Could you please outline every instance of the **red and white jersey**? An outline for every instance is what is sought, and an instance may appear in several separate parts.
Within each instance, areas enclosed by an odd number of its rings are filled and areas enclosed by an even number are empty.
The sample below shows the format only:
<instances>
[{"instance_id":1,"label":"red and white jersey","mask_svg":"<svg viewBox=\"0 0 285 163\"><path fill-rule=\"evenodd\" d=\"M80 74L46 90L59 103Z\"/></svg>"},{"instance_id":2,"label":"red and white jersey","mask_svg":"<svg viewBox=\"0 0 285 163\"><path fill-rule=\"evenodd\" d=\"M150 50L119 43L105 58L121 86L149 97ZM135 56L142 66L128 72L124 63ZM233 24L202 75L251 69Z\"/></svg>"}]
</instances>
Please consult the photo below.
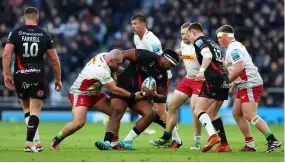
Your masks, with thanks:
<instances>
[{"instance_id":1,"label":"red and white jersey","mask_svg":"<svg viewBox=\"0 0 285 163\"><path fill-rule=\"evenodd\" d=\"M240 84L237 86L240 88L251 88L255 86L258 86L263 84L263 81L258 71L258 68L254 65L250 56L248 52L243 44L237 41L233 41L228 47L226 52L225 63L229 71L230 74L231 72L234 64L235 64L241 61L245 62L244 63L244 69L242 73L239 77L235 82Z\"/></svg>"},{"instance_id":2,"label":"red and white jersey","mask_svg":"<svg viewBox=\"0 0 285 163\"><path fill-rule=\"evenodd\" d=\"M136 34L134 36L134 42L137 50L138 49L143 49L156 53L157 55L161 55L163 52L160 40L150 31L146 30L142 39ZM168 72L168 78L170 79L172 76L170 69Z\"/></svg>"},{"instance_id":3,"label":"red and white jersey","mask_svg":"<svg viewBox=\"0 0 285 163\"><path fill-rule=\"evenodd\" d=\"M105 60L103 56L109 53L100 53L90 60L85 66L73 84L70 89L70 93L74 94L87 95L91 96L95 95L99 95L104 84L108 83L113 81L113 78L111 76L111 71Z\"/></svg>"},{"instance_id":4,"label":"red and white jersey","mask_svg":"<svg viewBox=\"0 0 285 163\"><path fill-rule=\"evenodd\" d=\"M181 43L182 58L187 72L186 77L189 78L193 79L198 74L200 67L200 65L197 59L197 58L194 46L191 44L185 44L182 40Z\"/></svg>"}]
</instances>

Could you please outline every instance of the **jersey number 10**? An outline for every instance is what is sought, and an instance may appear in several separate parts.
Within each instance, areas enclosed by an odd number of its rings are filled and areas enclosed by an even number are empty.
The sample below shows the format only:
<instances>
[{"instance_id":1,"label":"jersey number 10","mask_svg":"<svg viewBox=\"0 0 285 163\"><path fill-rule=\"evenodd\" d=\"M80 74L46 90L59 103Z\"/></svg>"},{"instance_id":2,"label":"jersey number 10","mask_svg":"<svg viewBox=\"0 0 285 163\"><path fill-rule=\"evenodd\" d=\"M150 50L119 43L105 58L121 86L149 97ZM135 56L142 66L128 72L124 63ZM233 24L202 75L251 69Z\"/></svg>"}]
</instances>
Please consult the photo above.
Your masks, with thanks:
<instances>
[{"instance_id":1,"label":"jersey number 10","mask_svg":"<svg viewBox=\"0 0 285 163\"><path fill-rule=\"evenodd\" d=\"M23 45L25 49L25 54L24 52L23 57L31 57L29 56L33 57L36 57L38 53L38 43L32 43L30 46L30 48L28 42L24 43L23 44Z\"/></svg>"}]
</instances>

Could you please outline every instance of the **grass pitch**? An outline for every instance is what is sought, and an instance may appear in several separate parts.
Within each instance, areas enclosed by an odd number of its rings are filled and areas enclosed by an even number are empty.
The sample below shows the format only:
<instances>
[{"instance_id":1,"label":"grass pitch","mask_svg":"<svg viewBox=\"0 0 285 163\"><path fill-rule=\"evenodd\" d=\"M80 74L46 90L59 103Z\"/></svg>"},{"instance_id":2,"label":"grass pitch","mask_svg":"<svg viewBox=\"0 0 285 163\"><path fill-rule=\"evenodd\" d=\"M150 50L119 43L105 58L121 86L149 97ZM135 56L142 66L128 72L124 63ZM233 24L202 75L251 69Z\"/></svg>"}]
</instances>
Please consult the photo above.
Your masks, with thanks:
<instances>
[{"instance_id":1,"label":"grass pitch","mask_svg":"<svg viewBox=\"0 0 285 163\"><path fill-rule=\"evenodd\" d=\"M83 128L73 135L65 139L61 144L61 151L50 151L49 147L54 136L61 130L65 123L59 123L41 122L39 126L39 130L41 141L44 146L44 151L40 153L24 153L23 150L25 142L26 132L25 122L15 123L1 122L0 125L1 132L0 137L0 161L14 161L30 162L34 161L39 162L55 161L57 162L64 161L73 162L71 161L83 162L87 161L96 162L98 161L103 162L110 162L114 161L118 162L125 161L135 162L146 161L151 161L194 162L204 161L219 162L244 162L242 161L251 162L284 162L284 146L276 150L272 153L264 153L266 142L264 136L253 127L252 128L252 132L257 146L258 152L254 153L243 153L237 151L245 144L244 139L238 127L234 125L229 125L225 126L227 136L233 152L223 153L203 153L200 151L194 151L190 149L190 146L193 141L193 129L191 125L179 125L179 132L180 136L183 141L183 149L168 149L152 147L149 143L149 140L156 139L162 135L163 130L160 126L153 124L151 127L157 130L157 133L153 135L146 135L142 134L135 140L134 145L137 149L136 151L100 151L94 147L94 142L97 140L103 140L105 131L105 127L103 124L87 123ZM282 145L284 145L284 126L278 125L271 125L269 126L277 138L282 141ZM120 137L121 138L125 137L134 124L121 124ZM205 145L207 137L206 131L203 128L203 139L202 144Z\"/></svg>"}]
</instances>

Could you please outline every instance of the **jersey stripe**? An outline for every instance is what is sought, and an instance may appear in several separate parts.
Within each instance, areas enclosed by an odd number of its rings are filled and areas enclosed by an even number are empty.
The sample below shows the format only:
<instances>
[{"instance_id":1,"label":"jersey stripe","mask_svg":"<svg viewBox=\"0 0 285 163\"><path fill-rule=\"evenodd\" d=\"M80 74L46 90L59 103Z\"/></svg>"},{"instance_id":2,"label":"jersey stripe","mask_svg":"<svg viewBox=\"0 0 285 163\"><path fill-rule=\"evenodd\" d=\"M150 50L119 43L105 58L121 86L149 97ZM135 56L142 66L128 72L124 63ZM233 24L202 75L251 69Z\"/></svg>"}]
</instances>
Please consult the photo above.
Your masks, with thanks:
<instances>
[{"instance_id":1,"label":"jersey stripe","mask_svg":"<svg viewBox=\"0 0 285 163\"><path fill-rule=\"evenodd\" d=\"M79 88L80 91L84 91L89 89L96 81L95 79L84 79L81 84Z\"/></svg>"}]
</instances>

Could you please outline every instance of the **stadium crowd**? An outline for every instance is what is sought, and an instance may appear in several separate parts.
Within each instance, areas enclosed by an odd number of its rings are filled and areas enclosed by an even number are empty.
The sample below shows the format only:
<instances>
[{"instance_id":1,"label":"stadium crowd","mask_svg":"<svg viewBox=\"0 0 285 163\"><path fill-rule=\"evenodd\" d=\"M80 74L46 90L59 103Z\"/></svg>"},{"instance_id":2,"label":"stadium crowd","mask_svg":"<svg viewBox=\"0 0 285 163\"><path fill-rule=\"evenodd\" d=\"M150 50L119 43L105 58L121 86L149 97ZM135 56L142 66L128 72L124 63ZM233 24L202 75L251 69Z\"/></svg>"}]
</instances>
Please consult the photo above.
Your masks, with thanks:
<instances>
[{"instance_id":1,"label":"stadium crowd","mask_svg":"<svg viewBox=\"0 0 285 163\"><path fill-rule=\"evenodd\" d=\"M216 39L216 30L220 25L229 24L235 28L236 38L246 46L264 81L265 88L259 105L272 106L284 106L283 93L269 93L267 87L284 88L284 1L260 0L252 1L238 0L234 1L218 0L203 1L195 0L191 1L187 0L178 0L174 1L166 0L122 0L118 1L112 0L64 0L60 1L54 0L4 0L0 2L0 25L0 58L2 58L2 54L8 34L14 28L20 26L23 22L23 10L28 6L34 6L40 9L40 26L50 33L54 41L60 58L62 69L62 77L65 88L62 96L66 96L69 86L73 83L84 64L92 57L99 52L108 51L113 48L127 49L134 48L133 39L133 34L131 30L130 21L131 16L138 12L145 14L147 17L147 28L152 31L160 39L163 49L169 48L176 49L180 47L180 26L185 22L191 21L192 22L197 21L201 23L205 30L205 34L211 38ZM182 63L174 70L172 81L173 89L185 74L186 71ZM1 74L0 81L1 91L0 96L15 96L14 92L6 89L3 83L3 77ZM47 62L46 67L47 80L51 83L53 78L51 68Z\"/></svg>"}]
</instances>

